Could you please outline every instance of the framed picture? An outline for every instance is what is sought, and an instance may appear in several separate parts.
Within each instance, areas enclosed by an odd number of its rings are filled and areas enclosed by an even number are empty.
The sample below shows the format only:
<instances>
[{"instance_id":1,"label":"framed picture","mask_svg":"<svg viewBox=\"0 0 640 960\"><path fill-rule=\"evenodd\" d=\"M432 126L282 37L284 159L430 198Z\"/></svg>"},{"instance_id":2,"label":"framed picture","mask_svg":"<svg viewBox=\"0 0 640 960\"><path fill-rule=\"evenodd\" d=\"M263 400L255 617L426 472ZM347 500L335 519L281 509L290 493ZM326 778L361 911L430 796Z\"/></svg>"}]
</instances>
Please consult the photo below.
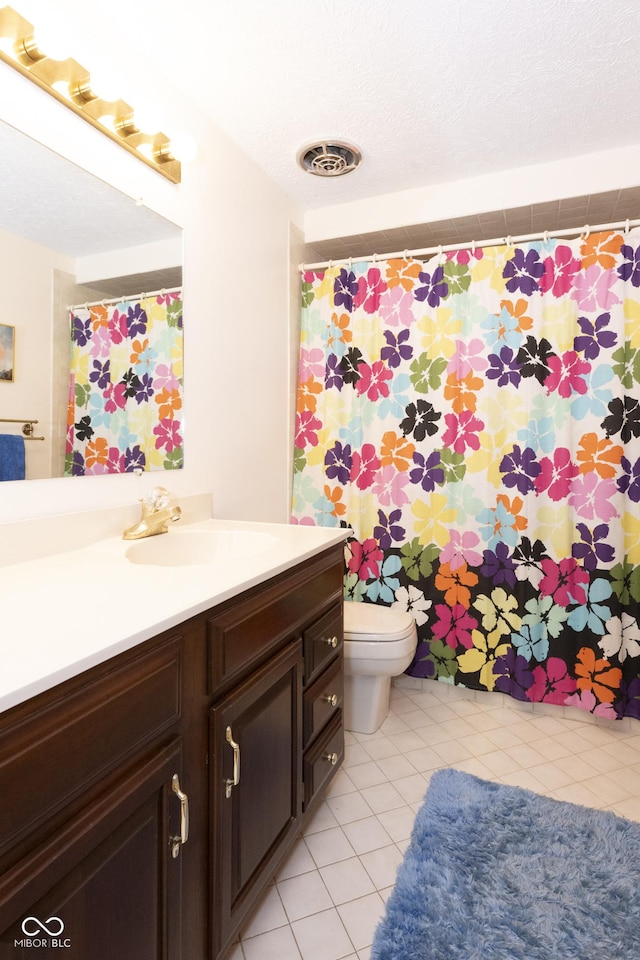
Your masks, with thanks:
<instances>
[{"instance_id":1,"label":"framed picture","mask_svg":"<svg viewBox=\"0 0 640 960\"><path fill-rule=\"evenodd\" d=\"M15 326L0 324L0 381L14 381L15 330Z\"/></svg>"}]
</instances>

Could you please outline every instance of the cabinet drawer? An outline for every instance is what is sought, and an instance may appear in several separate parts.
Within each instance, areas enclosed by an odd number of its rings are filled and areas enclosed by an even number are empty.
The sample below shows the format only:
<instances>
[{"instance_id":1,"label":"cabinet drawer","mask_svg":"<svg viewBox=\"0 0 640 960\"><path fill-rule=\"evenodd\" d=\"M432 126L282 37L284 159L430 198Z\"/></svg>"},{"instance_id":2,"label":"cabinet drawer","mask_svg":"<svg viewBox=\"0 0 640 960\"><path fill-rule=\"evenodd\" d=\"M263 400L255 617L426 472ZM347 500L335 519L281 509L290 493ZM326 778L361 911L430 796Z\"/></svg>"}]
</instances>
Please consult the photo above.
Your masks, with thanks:
<instances>
[{"instance_id":1,"label":"cabinet drawer","mask_svg":"<svg viewBox=\"0 0 640 960\"><path fill-rule=\"evenodd\" d=\"M0 729L0 788L3 827L0 839L0 855L38 828L117 766L174 724L180 717L180 639L175 637L115 668L100 667L86 673L81 684L71 681L59 687L55 696L44 694L31 700L29 713Z\"/></svg>"},{"instance_id":2,"label":"cabinet drawer","mask_svg":"<svg viewBox=\"0 0 640 960\"><path fill-rule=\"evenodd\" d=\"M306 752L303 759L304 801L304 812L308 810L309 806L320 793L337 771L344 758L344 735L342 715L342 711L338 710L325 731Z\"/></svg>"},{"instance_id":3,"label":"cabinet drawer","mask_svg":"<svg viewBox=\"0 0 640 960\"><path fill-rule=\"evenodd\" d=\"M218 694L265 661L282 646L301 633L306 624L334 599L342 596L342 567L333 553L310 562L300 569L277 578L269 584L244 594L240 601L233 601L208 621L209 694ZM327 648L327 657L333 653L333 649ZM340 631L337 636L343 638Z\"/></svg>"},{"instance_id":4,"label":"cabinet drawer","mask_svg":"<svg viewBox=\"0 0 640 960\"><path fill-rule=\"evenodd\" d=\"M343 620L342 603L337 603L326 614L312 624L303 634L303 648L305 663L305 684L315 680L321 670L336 653L342 650L343 638Z\"/></svg>"},{"instance_id":5,"label":"cabinet drawer","mask_svg":"<svg viewBox=\"0 0 640 960\"><path fill-rule=\"evenodd\" d=\"M337 710L342 708L343 696L343 671L342 656L338 656L316 680L305 689L303 696L303 743L305 747L322 728L329 719Z\"/></svg>"}]
</instances>

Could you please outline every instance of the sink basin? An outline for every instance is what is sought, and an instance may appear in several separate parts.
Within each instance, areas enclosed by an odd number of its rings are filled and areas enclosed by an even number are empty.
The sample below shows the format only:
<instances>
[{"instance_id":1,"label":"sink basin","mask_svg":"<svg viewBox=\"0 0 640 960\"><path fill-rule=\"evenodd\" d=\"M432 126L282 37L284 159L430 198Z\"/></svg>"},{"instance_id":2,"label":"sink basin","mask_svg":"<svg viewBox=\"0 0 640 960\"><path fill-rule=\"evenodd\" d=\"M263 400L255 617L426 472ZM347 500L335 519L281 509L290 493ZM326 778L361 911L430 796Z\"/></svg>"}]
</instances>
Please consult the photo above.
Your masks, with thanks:
<instances>
[{"instance_id":1,"label":"sink basin","mask_svg":"<svg viewBox=\"0 0 640 960\"><path fill-rule=\"evenodd\" d=\"M125 557L130 563L158 566L176 567L180 566L221 564L234 560L241 560L264 553L276 544L276 537L269 533L250 530L185 530L149 537L132 543L125 551Z\"/></svg>"}]
</instances>

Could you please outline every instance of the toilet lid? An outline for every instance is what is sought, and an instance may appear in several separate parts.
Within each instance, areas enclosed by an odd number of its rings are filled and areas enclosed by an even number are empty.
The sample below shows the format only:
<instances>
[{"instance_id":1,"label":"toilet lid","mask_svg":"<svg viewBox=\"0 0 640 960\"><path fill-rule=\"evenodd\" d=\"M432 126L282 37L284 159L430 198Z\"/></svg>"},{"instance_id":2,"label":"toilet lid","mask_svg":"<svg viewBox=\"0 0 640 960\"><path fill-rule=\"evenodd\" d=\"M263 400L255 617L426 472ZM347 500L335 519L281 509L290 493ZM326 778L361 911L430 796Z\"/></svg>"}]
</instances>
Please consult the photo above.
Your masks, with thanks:
<instances>
[{"instance_id":1,"label":"toilet lid","mask_svg":"<svg viewBox=\"0 0 640 960\"><path fill-rule=\"evenodd\" d=\"M405 611L376 604L353 601L344 601L344 628L345 636L351 639L383 642L392 641L405 637L415 629L414 620L410 613Z\"/></svg>"}]
</instances>

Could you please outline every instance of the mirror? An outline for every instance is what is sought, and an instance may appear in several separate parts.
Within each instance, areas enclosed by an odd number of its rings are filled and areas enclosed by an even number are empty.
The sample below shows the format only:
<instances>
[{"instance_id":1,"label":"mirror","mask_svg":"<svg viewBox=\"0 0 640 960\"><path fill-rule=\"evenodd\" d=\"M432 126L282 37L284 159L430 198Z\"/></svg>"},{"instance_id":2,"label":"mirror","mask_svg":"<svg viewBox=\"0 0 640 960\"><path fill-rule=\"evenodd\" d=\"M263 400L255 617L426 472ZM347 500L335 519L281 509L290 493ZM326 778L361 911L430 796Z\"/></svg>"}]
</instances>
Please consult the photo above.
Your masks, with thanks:
<instances>
[{"instance_id":1,"label":"mirror","mask_svg":"<svg viewBox=\"0 0 640 960\"><path fill-rule=\"evenodd\" d=\"M171 292L182 288L182 229L9 125L0 121L0 270L3 291L0 324L14 329L12 380L0 379L0 435L24 436L25 479L83 475L90 472L120 472L125 462L109 463L91 471L70 467L69 453L65 470L71 358L70 307L77 307L78 316L108 310L110 301L119 305L152 294L169 302ZM163 461L158 455L146 469L181 466L181 459L174 456ZM136 419L122 427L131 448L136 447ZM89 374L94 375L92 357L81 360ZM141 335L135 349L144 349ZM87 411L76 409L79 421ZM146 331L138 324L137 335ZM141 308L132 307L138 318Z\"/></svg>"}]
</instances>

